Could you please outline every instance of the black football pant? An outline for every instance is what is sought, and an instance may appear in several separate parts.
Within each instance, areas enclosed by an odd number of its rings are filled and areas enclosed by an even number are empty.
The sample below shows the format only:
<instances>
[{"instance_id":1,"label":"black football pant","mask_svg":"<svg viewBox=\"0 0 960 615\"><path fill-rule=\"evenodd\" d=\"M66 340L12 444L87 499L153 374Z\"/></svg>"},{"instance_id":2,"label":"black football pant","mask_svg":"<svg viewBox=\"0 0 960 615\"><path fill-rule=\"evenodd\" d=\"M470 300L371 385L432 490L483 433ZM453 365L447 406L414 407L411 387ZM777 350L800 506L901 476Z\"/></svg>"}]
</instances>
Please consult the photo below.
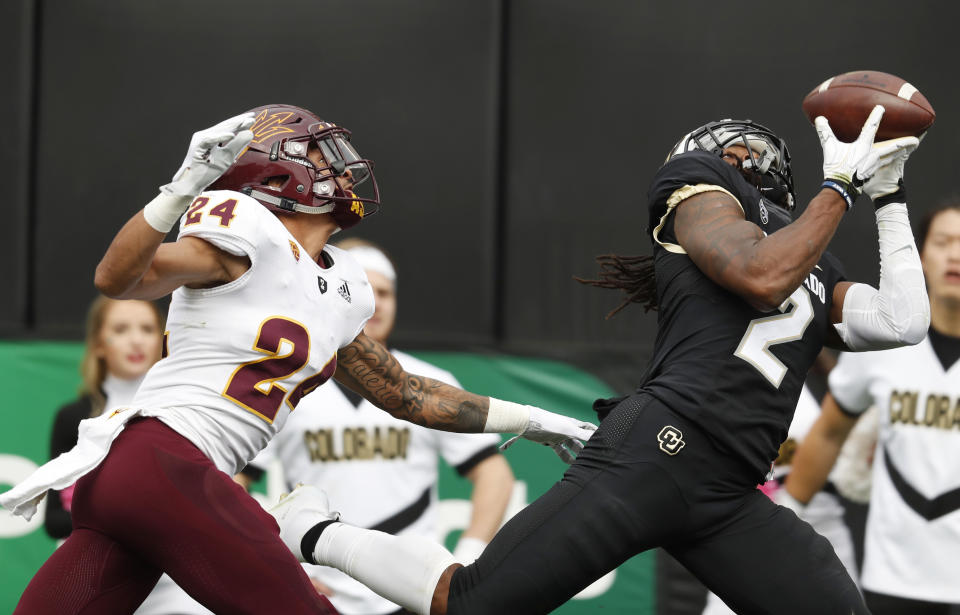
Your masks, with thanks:
<instances>
[{"instance_id":1,"label":"black football pant","mask_svg":"<svg viewBox=\"0 0 960 615\"><path fill-rule=\"evenodd\" d=\"M475 563L456 571L451 582L448 614L546 614L630 557L652 547L662 546L738 613L845 615L868 612L856 587L826 539L790 511L774 504L755 488L755 473L742 462L723 456L699 430L648 394L637 394L623 400L605 420L561 481L514 517L500 531Z\"/></svg>"}]
</instances>

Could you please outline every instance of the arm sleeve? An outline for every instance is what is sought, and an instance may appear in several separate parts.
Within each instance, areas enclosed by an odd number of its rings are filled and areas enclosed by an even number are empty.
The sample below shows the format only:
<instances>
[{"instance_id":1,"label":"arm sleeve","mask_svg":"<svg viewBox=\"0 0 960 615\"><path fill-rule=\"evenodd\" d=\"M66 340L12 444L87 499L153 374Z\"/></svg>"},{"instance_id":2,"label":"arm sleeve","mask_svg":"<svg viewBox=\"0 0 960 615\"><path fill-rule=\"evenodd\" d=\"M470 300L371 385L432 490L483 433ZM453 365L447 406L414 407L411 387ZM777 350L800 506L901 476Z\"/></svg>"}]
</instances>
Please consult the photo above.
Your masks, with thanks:
<instances>
[{"instance_id":1,"label":"arm sleeve","mask_svg":"<svg viewBox=\"0 0 960 615\"><path fill-rule=\"evenodd\" d=\"M847 290L842 309L842 321L834 325L841 338L848 348L855 351L876 350L920 343L926 335L930 321L930 308L921 264L908 219L906 205L894 203L881 208L876 212L880 253L880 276L879 291L866 284L855 284Z\"/></svg>"},{"instance_id":2,"label":"arm sleeve","mask_svg":"<svg viewBox=\"0 0 960 615\"><path fill-rule=\"evenodd\" d=\"M870 392L871 377L869 368L873 358L872 353L848 353L844 352L839 355L837 364L828 376L829 389L842 410L853 415L860 415L870 407L873 401Z\"/></svg>"}]
</instances>

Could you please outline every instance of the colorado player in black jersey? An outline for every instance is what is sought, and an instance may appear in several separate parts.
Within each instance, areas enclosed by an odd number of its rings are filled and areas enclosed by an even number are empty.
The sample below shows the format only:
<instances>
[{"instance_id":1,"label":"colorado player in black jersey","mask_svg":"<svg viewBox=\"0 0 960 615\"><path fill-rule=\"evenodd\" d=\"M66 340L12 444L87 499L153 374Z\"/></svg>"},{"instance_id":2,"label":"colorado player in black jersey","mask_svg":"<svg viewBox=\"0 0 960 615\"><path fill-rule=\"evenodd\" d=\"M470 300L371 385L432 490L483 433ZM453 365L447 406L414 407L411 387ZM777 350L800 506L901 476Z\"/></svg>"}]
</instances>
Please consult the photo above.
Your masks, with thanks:
<instances>
[{"instance_id":1,"label":"colorado player in black jersey","mask_svg":"<svg viewBox=\"0 0 960 615\"><path fill-rule=\"evenodd\" d=\"M788 147L774 133L752 122L722 121L704 126L683 137L654 178L648 197L653 257L610 260L599 285L623 287L631 300L657 308L659 329L653 359L636 393L600 406L604 421L559 483L508 522L474 564L463 568L436 552L378 540L340 523L325 508L324 496L301 488L274 509L284 540L300 558L340 568L397 603L421 613L547 613L634 554L662 545L738 613L866 613L861 597L828 542L787 509L777 506L757 490L786 434L806 372L825 342L858 351L920 342L927 330L929 315L921 268L907 218L902 178L904 162L919 142L912 137L873 144L883 109L877 107L854 144L837 141L824 117L815 121L824 153L824 184L802 214L791 222L794 197ZM880 289L845 281L837 262L824 250L861 187L877 208L882 273Z\"/></svg>"}]
</instances>

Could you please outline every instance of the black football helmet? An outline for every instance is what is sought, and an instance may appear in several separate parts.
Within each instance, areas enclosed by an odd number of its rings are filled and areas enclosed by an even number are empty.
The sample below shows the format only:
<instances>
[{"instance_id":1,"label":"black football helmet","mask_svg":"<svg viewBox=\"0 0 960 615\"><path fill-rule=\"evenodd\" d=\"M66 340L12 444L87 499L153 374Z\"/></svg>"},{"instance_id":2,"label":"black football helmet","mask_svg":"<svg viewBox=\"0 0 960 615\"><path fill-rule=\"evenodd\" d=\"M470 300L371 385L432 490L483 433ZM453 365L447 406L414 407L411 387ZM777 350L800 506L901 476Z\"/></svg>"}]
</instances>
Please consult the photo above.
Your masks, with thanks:
<instances>
[{"instance_id":1,"label":"black football helmet","mask_svg":"<svg viewBox=\"0 0 960 615\"><path fill-rule=\"evenodd\" d=\"M741 145L754 152L755 158L743 161L739 168L742 173L761 193L766 199L790 211L794 209L796 201L788 147L784 141L766 127L750 120L723 119L719 121L711 122L688 133L673 147L667 159L689 151L700 150L721 156L724 149L732 145Z\"/></svg>"}]
</instances>

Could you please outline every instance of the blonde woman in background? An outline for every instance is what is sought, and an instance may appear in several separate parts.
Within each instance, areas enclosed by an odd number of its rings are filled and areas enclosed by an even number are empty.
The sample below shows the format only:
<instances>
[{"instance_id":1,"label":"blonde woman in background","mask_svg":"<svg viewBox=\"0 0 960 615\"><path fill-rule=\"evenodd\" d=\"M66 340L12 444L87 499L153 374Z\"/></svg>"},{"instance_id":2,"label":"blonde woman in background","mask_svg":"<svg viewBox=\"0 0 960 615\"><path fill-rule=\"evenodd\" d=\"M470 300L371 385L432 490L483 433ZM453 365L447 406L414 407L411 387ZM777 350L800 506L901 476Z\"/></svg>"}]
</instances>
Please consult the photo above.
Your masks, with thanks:
<instances>
[{"instance_id":1,"label":"blonde woman in background","mask_svg":"<svg viewBox=\"0 0 960 615\"><path fill-rule=\"evenodd\" d=\"M51 436L51 459L69 450L77 443L78 426L81 420L101 415L104 411L129 403L148 369L160 359L163 339L163 316L155 303L138 300L115 300L100 295L90 306L86 323L85 349L80 368L82 381L78 398L65 405L57 412ZM180 588L165 574L135 614L140 615L205 615L211 613ZM71 507L73 490L71 486L61 491L50 493L45 515L45 530L54 539L65 539L72 531Z\"/></svg>"},{"instance_id":2,"label":"blonde woman in background","mask_svg":"<svg viewBox=\"0 0 960 615\"><path fill-rule=\"evenodd\" d=\"M101 415L105 408L125 404L131 399L145 373L161 357L163 318L158 308L149 301L119 301L100 296L90 306L86 322L85 348L80 368L82 380L78 398L60 408L56 415L51 436L50 451L51 459L70 449L77 443L77 431L80 421ZM70 534L72 527L70 512L73 490L72 486L60 491L51 491L46 509L45 529L52 538L61 539Z\"/></svg>"}]
</instances>

